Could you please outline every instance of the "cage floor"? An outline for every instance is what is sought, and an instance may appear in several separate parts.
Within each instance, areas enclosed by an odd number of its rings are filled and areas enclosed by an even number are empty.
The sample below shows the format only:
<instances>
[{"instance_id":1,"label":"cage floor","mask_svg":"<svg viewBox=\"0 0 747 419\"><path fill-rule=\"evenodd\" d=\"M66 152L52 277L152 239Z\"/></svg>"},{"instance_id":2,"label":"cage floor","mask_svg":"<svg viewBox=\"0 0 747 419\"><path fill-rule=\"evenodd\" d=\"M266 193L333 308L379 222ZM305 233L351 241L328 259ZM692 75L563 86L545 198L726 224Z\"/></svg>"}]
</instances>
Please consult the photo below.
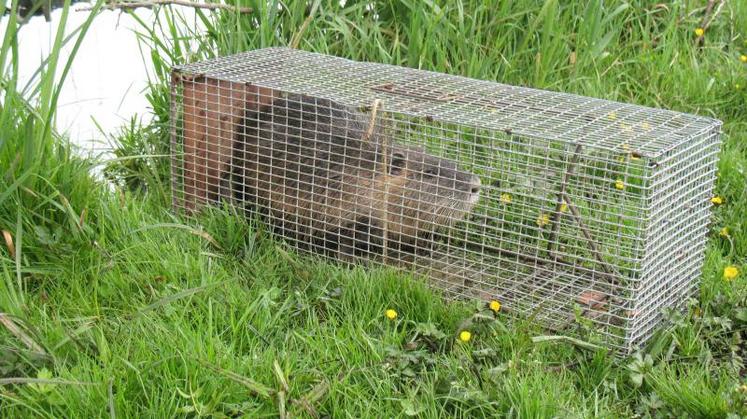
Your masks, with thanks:
<instances>
[{"instance_id":1,"label":"cage floor","mask_svg":"<svg viewBox=\"0 0 747 419\"><path fill-rule=\"evenodd\" d=\"M603 272L589 271L579 267L558 263L537 261L533 266L527 266L524 260L520 263L508 256L480 254L478 261L473 253L460 249L436 250L431 255L401 256L384 261L378 260L347 259L342 263L392 266L423 280L430 286L442 292L446 299L460 300L499 301L504 311L517 313L537 323L547 329L555 331L567 331L579 325L579 321L585 320L594 324L596 332L611 346L618 348L625 336L627 322L631 313L627 303L621 297L621 285L611 283L611 277ZM314 252L295 248L302 253L309 254Z\"/></svg>"},{"instance_id":2,"label":"cage floor","mask_svg":"<svg viewBox=\"0 0 747 419\"><path fill-rule=\"evenodd\" d=\"M548 329L561 331L578 324L579 316L596 324L600 334L614 341L624 337L624 326L630 313L620 295L619 285L612 284L609 276L601 272L590 272L556 263L538 263L531 267L522 266L522 270L517 270L518 263L509 257L482 255L479 261L470 260L470 256L459 250L451 250L447 253L423 257L401 263L400 266L412 266L415 274L425 278L428 283L438 289L443 290L447 298L488 301L497 299L507 311L520 313L527 318L535 320Z\"/></svg>"}]
</instances>

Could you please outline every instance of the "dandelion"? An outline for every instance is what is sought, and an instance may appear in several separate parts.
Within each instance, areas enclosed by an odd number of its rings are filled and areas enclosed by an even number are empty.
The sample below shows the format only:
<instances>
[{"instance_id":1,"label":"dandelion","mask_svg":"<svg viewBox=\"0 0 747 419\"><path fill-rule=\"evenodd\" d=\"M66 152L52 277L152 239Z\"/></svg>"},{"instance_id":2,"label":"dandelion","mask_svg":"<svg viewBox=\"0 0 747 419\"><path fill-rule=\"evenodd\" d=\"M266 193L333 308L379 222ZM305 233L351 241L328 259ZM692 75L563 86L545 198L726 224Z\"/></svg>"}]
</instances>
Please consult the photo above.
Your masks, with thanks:
<instances>
[{"instance_id":1,"label":"dandelion","mask_svg":"<svg viewBox=\"0 0 747 419\"><path fill-rule=\"evenodd\" d=\"M548 214L540 214L536 222L539 227L543 227L549 224L550 222L550 218Z\"/></svg>"},{"instance_id":2,"label":"dandelion","mask_svg":"<svg viewBox=\"0 0 747 419\"><path fill-rule=\"evenodd\" d=\"M512 202L512 198L510 194L508 193L502 193L500 196L500 202L504 204L509 204Z\"/></svg>"},{"instance_id":3,"label":"dandelion","mask_svg":"<svg viewBox=\"0 0 747 419\"><path fill-rule=\"evenodd\" d=\"M493 312L497 313L499 312L501 308L501 304L499 301L493 300L489 302L489 307Z\"/></svg>"},{"instance_id":4,"label":"dandelion","mask_svg":"<svg viewBox=\"0 0 747 419\"><path fill-rule=\"evenodd\" d=\"M624 190L625 188L625 184L623 180L621 179L617 179L614 185L616 189L620 190Z\"/></svg>"},{"instance_id":5,"label":"dandelion","mask_svg":"<svg viewBox=\"0 0 747 419\"><path fill-rule=\"evenodd\" d=\"M705 32L704 28L699 27L697 28L696 28L694 32L697 37L701 37L703 36Z\"/></svg>"},{"instance_id":6,"label":"dandelion","mask_svg":"<svg viewBox=\"0 0 747 419\"><path fill-rule=\"evenodd\" d=\"M567 211L568 209L568 205L565 203L561 203L560 208L560 212L563 213Z\"/></svg>"},{"instance_id":7,"label":"dandelion","mask_svg":"<svg viewBox=\"0 0 747 419\"><path fill-rule=\"evenodd\" d=\"M398 314L395 310L391 309L387 309L385 312L385 315L388 319L393 321L394 320L397 318Z\"/></svg>"},{"instance_id":8,"label":"dandelion","mask_svg":"<svg viewBox=\"0 0 747 419\"><path fill-rule=\"evenodd\" d=\"M736 267L732 265L725 267L723 272L723 276L726 281L731 281L735 279L739 274L739 269Z\"/></svg>"},{"instance_id":9,"label":"dandelion","mask_svg":"<svg viewBox=\"0 0 747 419\"><path fill-rule=\"evenodd\" d=\"M711 198L711 202L712 204L717 206L722 204L724 203L724 199L720 196L715 196Z\"/></svg>"},{"instance_id":10,"label":"dandelion","mask_svg":"<svg viewBox=\"0 0 747 419\"><path fill-rule=\"evenodd\" d=\"M740 54L739 60L743 63L747 63L747 55L742 54L741 56Z\"/></svg>"},{"instance_id":11,"label":"dandelion","mask_svg":"<svg viewBox=\"0 0 747 419\"><path fill-rule=\"evenodd\" d=\"M459 340L465 343L469 342L471 338L471 334L469 331L463 330L465 331L461 331L459 335Z\"/></svg>"},{"instance_id":12,"label":"dandelion","mask_svg":"<svg viewBox=\"0 0 747 419\"><path fill-rule=\"evenodd\" d=\"M731 235L730 234L728 227L723 227L719 232L719 236L724 237L722 238L727 238Z\"/></svg>"},{"instance_id":13,"label":"dandelion","mask_svg":"<svg viewBox=\"0 0 747 419\"><path fill-rule=\"evenodd\" d=\"M607 114L607 119L613 121L617 119L617 115L615 111L613 111Z\"/></svg>"}]
</instances>

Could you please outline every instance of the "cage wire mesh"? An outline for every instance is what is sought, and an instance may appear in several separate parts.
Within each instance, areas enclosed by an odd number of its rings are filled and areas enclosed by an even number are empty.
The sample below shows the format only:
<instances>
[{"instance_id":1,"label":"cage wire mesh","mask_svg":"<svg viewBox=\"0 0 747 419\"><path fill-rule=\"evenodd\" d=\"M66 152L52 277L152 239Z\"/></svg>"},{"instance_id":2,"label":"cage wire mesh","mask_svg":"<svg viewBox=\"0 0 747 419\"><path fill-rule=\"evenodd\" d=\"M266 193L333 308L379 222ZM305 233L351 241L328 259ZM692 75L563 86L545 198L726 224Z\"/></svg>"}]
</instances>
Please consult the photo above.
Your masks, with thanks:
<instances>
[{"instance_id":1,"label":"cage wire mesh","mask_svg":"<svg viewBox=\"0 0 747 419\"><path fill-rule=\"evenodd\" d=\"M535 318L551 329L570 331L583 318L612 350L625 354L644 344L661 322L664 308L681 309L695 290L703 262L709 207L720 143L720 122L709 118L388 65L366 63L286 48L269 48L177 67L172 72L172 164L174 208L191 213L210 203L227 201L258 218L296 249L355 263L384 263L417 273L450 296L500 301L507 309Z\"/></svg>"}]
</instances>

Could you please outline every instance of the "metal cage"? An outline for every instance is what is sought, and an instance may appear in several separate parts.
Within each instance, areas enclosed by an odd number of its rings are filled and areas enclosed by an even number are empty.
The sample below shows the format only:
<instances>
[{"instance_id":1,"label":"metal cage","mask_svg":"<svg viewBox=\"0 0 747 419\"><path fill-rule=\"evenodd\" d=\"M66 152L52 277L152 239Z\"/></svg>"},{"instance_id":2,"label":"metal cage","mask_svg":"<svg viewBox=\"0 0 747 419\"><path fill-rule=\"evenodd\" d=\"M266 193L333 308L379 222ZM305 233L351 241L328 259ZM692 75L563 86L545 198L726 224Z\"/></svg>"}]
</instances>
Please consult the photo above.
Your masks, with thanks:
<instances>
[{"instance_id":1,"label":"metal cage","mask_svg":"<svg viewBox=\"0 0 747 419\"><path fill-rule=\"evenodd\" d=\"M207 204L226 201L257 217L296 249L354 263L384 263L416 273L450 296L500 301L505 308L537 319L549 328L566 330L582 323L590 326L610 348L625 354L644 344L662 321L664 308L681 309L696 290L703 262L710 203L720 145L720 120L572 95L518 87L402 67L361 62L285 48L268 48L177 67L172 72L172 150L173 206L180 211L193 212Z\"/></svg>"}]
</instances>

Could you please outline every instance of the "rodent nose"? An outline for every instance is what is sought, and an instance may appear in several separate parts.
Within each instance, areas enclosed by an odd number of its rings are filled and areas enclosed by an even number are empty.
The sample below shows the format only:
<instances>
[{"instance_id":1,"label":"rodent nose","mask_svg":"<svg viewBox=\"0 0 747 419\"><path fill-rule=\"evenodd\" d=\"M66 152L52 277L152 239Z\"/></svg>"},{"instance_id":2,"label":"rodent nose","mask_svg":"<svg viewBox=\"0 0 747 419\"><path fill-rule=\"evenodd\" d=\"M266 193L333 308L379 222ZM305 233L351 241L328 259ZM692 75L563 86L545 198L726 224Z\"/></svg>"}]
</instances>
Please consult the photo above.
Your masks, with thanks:
<instances>
[{"instance_id":1,"label":"rodent nose","mask_svg":"<svg viewBox=\"0 0 747 419\"><path fill-rule=\"evenodd\" d=\"M472 176L471 185L471 193L475 194L479 193L481 186L481 180L478 176L474 175Z\"/></svg>"}]
</instances>

